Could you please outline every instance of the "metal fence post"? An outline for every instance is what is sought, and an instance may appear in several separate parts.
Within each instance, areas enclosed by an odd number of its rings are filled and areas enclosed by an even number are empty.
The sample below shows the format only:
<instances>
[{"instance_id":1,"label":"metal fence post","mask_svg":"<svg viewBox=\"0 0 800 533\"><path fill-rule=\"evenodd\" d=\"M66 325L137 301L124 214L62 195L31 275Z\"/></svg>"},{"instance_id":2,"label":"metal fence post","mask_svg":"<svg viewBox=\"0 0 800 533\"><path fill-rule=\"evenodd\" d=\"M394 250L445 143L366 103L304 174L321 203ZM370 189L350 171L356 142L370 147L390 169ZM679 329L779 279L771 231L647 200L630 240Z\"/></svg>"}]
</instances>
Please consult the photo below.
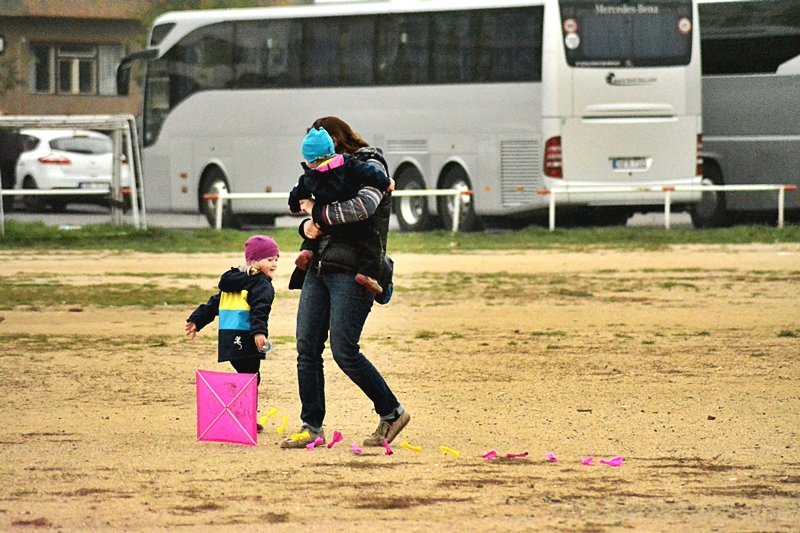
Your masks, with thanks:
<instances>
[{"instance_id":1,"label":"metal fence post","mask_svg":"<svg viewBox=\"0 0 800 533\"><path fill-rule=\"evenodd\" d=\"M664 224L666 230L669 230L671 226L671 194L675 189L668 187L663 189L665 193L665 213L664 211L665 219Z\"/></svg>"},{"instance_id":2,"label":"metal fence post","mask_svg":"<svg viewBox=\"0 0 800 533\"><path fill-rule=\"evenodd\" d=\"M0 236L5 236L5 224L3 198L3 192L2 183L0 180Z\"/></svg>"},{"instance_id":3,"label":"metal fence post","mask_svg":"<svg viewBox=\"0 0 800 533\"><path fill-rule=\"evenodd\" d=\"M215 215L215 229L219 231L222 229L222 222L223 202L222 193L217 194L217 201Z\"/></svg>"},{"instance_id":4,"label":"metal fence post","mask_svg":"<svg viewBox=\"0 0 800 533\"><path fill-rule=\"evenodd\" d=\"M457 233L459 228L460 220L460 213L462 202L462 195L460 187L454 195L454 207L452 223L452 233Z\"/></svg>"}]
</instances>

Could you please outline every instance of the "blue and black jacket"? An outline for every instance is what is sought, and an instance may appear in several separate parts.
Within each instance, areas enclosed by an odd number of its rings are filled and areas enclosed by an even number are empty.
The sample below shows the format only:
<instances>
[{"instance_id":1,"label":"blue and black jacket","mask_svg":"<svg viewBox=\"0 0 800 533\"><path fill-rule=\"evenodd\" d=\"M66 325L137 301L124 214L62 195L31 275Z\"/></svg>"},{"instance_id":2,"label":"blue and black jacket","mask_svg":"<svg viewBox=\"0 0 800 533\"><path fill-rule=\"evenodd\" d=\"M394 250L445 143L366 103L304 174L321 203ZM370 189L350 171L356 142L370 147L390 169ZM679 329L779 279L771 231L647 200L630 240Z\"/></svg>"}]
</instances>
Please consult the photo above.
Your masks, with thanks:
<instances>
[{"instance_id":1,"label":"blue and black jacket","mask_svg":"<svg viewBox=\"0 0 800 533\"><path fill-rule=\"evenodd\" d=\"M248 275L246 266L239 268L232 268L221 276L218 286L220 292L210 298L206 304L200 304L187 320L196 324L198 331L213 321L219 314L218 361L223 362L236 359L251 358L265 359L265 355L257 350L253 336L261 332L269 338L268 321L275 293L271 280L262 274Z\"/></svg>"}]
</instances>

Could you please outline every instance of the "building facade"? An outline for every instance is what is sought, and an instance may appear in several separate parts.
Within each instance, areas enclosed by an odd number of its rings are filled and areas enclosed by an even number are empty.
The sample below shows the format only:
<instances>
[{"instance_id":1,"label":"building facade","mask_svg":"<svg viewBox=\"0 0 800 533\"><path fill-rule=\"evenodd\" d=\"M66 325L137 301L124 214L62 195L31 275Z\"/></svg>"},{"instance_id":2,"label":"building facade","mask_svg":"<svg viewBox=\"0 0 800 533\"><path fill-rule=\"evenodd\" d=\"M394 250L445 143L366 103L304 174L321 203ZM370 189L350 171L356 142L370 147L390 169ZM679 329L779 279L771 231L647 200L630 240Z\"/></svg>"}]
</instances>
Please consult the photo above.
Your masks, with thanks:
<instances>
[{"instance_id":1,"label":"building facade","mask_svg":"<svg viewBox=\"0 0 800 533\"><path fill-rule=\"evenodd\" d=\"M130 96L116 96L115 68L123 56L142 47L147 31L141 22L150 6L150 1L129 0L125 2L81 0L62 2L35 0L0 0L0 111L10 115L113 114L137 114L141 106L141 94L136 84L132 84Z\"/></svg>"}]
</instances>

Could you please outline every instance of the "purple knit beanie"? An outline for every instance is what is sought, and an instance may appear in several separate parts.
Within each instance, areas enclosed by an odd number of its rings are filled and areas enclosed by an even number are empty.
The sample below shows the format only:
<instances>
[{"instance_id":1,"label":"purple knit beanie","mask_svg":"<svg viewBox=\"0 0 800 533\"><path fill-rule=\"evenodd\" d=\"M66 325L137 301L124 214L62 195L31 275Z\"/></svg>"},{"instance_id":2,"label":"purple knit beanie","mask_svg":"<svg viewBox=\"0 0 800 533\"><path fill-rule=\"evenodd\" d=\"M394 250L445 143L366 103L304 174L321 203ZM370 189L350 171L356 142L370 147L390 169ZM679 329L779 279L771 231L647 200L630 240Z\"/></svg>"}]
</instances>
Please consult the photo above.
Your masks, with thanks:
<instances>
[{"instance_id":1,"label":"purple knit beanie","mask_svg":"<svg viewBox=\"0 0 800 533\"><path fill-rule=\"evenodd\" d=\"M279 256L279 247L273 238L263 235L257 235L249 238L245 243L245 259L248 265L269 257Z\"/></svg>"}]
</instances>

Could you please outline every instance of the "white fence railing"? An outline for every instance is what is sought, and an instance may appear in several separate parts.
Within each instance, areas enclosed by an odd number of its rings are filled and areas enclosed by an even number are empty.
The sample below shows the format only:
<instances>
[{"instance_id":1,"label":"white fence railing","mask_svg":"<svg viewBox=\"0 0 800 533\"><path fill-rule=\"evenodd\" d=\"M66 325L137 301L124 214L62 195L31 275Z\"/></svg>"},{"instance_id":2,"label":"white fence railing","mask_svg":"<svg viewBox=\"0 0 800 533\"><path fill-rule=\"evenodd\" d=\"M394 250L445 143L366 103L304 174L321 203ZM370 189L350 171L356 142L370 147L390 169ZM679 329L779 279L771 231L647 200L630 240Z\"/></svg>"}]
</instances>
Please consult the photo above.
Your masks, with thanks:
<instances>
[{"instance_id":1,"label":"white fence railing","mask_svg":"<svg viewBox=\"0 0 800 533\"><path fill-rule=\"evenodd\" d=\"M766 184L743 184L741 185L691 185L668 187L579 187L540 189L537 193L541 195L549 195L549 231L555 230L557 195L568 194L623 193L651 193L664 195L664 223L665 229L670 229L671 221L671 195L675 192L707 192L722 191L727 192L778 191L778 227L782 228L784 224L785 191L794 191L799 188L794 185Z\"/></svg>"},{"instance_id":2,"label":"white fence railing","mask_svg":"<svg viewBox=\"0 0 800 533\"><path fill-rule=\"evenodd\" d=\"M454 233L458 231L460 222L460 215L462 200L462 196L472 194L471 190L460 188L452 189L408 189L393 191L391 197L419 197L450 196L454 197L453 225L452 230ZM215 223L215 229L222 230L223 208L226 200L286 199L289 199L289 193L240 193L222 192L218 193L207 194L202 197L206 200L216 200Z\"/></svg>"}]
</instances>

